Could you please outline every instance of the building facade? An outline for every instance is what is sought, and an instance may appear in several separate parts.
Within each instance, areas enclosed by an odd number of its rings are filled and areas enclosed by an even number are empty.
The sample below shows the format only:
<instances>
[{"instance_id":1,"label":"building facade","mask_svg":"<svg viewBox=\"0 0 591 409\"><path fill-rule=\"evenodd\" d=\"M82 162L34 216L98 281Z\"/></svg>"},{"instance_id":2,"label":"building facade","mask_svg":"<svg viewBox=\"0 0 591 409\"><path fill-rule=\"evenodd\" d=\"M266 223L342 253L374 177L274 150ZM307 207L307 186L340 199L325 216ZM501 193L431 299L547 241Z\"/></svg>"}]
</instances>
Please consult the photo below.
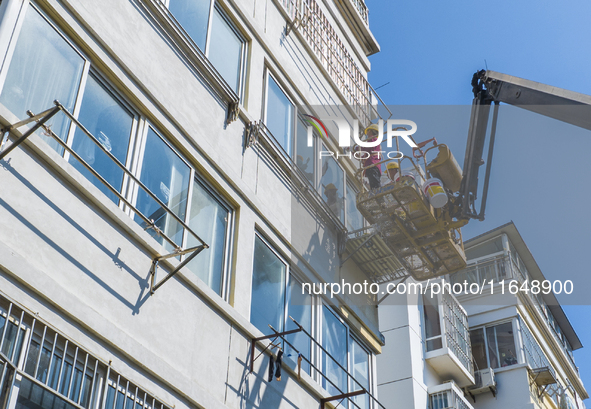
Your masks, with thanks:
<instances>
[{"instance_id":1,"label":"building facade","mask_svg":"<svg viewBox=\"0 0 591 409\"><path fill-rule=\"evenodd\" d=\"M422 295L396 295L398 303L380 307L380 325L388 346L392 344L400 346L397 351L387 347L378 359L379 396L386 403L397 397L404 407L439 409L444 408L473 409L512 408L584 408L588 394L581 380L572 351L583 346L553 293L548 290L548 283L516 228L512 222L464 242L469 267L444 278L452 293L431 295L427 288ZM435 285L434 293L443 292L443 280ZM482 293L468 290L477 284L482 288ZM573 291L565 287L562 291Z\"/></svg>"},{"instance_id":2,"label":"building facade","mask_svg":"<svg viewBox=\"0 0 591 409\"><path fill-rule=\"evenodd\" d=\"M0 181L0 407L13 408L261 408L318 407L336 396L361 391L342 402L350 407L378 408L376 358L383 346L376 308L363 296L326 298L301 293L301 283L359 282L366 278L354 263L339 264L339 236L364 224L354 205L360 185L354 174L357 164L347 158L319 157L320 149L336 149L335 135L312 135L310 147L304 114L318 115L311 106L340 106L363 125L376 118L376 95L367 81L368 56L380 49L369 28L367 8L362 0L128 0L1 0L0 7L0 121L4 130ZM270 360L283 354L283 365L269 377ZM14 149L7 152L20 136L28 137ZM278 338L256 339L295 330Z\"/></svg>"}]
</instances>

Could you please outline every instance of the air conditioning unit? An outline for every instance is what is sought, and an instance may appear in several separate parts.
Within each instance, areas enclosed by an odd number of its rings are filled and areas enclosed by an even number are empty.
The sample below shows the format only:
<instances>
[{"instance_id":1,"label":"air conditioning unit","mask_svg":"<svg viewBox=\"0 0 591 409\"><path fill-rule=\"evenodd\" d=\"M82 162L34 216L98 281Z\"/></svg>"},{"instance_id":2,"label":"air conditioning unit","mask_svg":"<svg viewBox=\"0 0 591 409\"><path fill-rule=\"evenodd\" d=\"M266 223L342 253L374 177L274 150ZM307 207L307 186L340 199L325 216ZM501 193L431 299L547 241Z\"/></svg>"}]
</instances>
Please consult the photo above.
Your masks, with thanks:
<instances>
[{"instance_id":1,"label":"air conditioning unit","mask_svg":"<svg viewBox=\"0 0 591 409\"><path fill-rule=\"evenodd\" d=\"M493 368L488 368L475 372L475 384L467 388L467 393L473 396L479 394L488 392L492 392L493 396L497 395L496 394L496 383Z\"/></svg>"}]
</instances>

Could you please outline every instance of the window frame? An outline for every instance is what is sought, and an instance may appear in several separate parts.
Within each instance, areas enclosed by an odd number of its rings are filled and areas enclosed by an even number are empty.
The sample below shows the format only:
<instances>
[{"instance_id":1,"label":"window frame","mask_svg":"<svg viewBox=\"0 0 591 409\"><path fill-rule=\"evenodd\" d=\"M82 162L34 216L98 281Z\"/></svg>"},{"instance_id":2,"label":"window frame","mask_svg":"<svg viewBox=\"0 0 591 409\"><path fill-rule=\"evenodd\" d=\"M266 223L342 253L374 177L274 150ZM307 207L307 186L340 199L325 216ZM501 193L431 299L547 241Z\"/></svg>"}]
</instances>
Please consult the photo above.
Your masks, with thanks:
<instances>
[{"instance_id":1,"label":"window frame","mask_svg":"<svg viewBox=\"0 0 591 409\"><path fill-rule=\"evenodd\" d=\"M331 211L331 212L343 225L346 230L347 222L346 205L347 197L346 192L348 180L348 175L344 168L340 163L338 159L332 156L322 156L318 153L316 156L318 161L318 167L319 171L316 172L316 184L315 189L322 199L324 203L328 206L327 202L324 200L322 190L322 176L321 172L322 168L322 159L326 158L328 160L334 160L338 168L343 174L343 183L341 187L343 195L342 199L343 201L342 207L343 213L343 220L340 219L340 216ZM323 148L328 151L324 142L320 141L317 145L319 145L319 148Z\"/></svg>"},{"instance_id":2,"label":"window frame","mask_svg":"<svg viewBox=\"0 0 591 409\"><path fill-rule=\"evenodd\" d=\"M352 331L350 326L336 309L318 295L319 302L318 309L318 321L316 325L318 332L316 339L323 346L322 333L321 328L325 327L322 316L324 308L336 318L346 329L347 338L346 343L347 348L346 359L346 368L348 373L353 377L351 370L352 357L351 354L350 342L354 340L364 351L368 353L368 365L369 387L368 392L375 396L375 390L378 386L375 382L375 373L376 369L375 362L375 355L354 331ZM321 371L325 371L322 365L322 355L325 353L317 346L318 353L317 366ZM347 374L347 391L343 391L344 394L352 391L351 384L354 383ZM323 375L318 375L317 381L322 388ZM374 403L370 398L369 405L369 409L373 407Z\"/></svg>"},{"instance_id":3,"label":"window frame","mask_svg":"<svg viewBox=\"0 0 591 409\"><path fill-rule=\"evenodd\" d=\"M487 368L491 368L492 368L490 359L487 329L496 327L504 324L511 323L511 327L513 339L513 347L515 358L517 362L514 364L502 366L501 357L498 357L499 362L499 366L492 369L497 370L523 363L522 352L521 354L522 340L520 339L519 330L517 326L517 317L510 317L512 318L505 319L491 323L486 323L488 324L478 326L474 328L470 328L470 338L473 331L483 331L483 335L486 357ZM498 343L496 333L496 329L495 331L496 352L498 355ZM479 368L479 370L486 369L486 368Z\"/></svg>"},{"instance_id":4,"label":"window frame","mask_svg":"<svg viewBox=\"0 0 591 409\"><path fill-rule=\"evenodd\" d=\"M273 73L270 68L266 67L264 71L264 80L263 99L262 110L263 108L262 118L263 124L267 127L268 104L269 100L268 94L269 90L270 79L272 79L289 102L293 110L292 114L288 145L290 147L286 150L277 139L275 135L269 130L275 142L285 155L291 160L293 160L293 154L296 150L294 145L296 137L298 116L297 104L294 102L294 98L287 92L285 87L282 82L278 80L278 76Z\"/></svg>"},{"instance_id":5,"label":"window frame","mask_svg":"<svg viewBox=\"0 0 591 409\"><path fill-rule=\"evenodd\" d=\"M236 209L230 205L228 201L224 199L210 183L209 184L200 173L193 169L193 173L190 185L190 195L187 202L187 225L189 225L191 213L190 212L195 185L197 183L215 199L224 209L228 211L228 219L226 224L223 257L220 291L220 295L225 301L229 300L231 287L230 285L231 277L231 258L234 241L235 215ZM183 242L184 244L188 238L188 232L185 230ZM188 255L182 257L188 257Z\"/></svg>"}]
</instances>

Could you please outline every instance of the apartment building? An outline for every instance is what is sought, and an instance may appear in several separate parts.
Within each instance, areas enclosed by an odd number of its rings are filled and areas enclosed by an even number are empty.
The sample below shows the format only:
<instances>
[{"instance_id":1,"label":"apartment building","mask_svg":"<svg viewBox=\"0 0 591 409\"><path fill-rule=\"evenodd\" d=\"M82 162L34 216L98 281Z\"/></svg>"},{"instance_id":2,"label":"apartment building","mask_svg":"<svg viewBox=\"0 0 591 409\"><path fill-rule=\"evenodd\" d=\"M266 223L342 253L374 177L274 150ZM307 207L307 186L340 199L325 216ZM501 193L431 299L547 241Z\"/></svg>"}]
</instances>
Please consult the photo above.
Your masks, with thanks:
<instances>
[{"instance_id":1,"label":"apartment building","mask_svg":"<svg viewBox=\"0 0 591 409\"><path fill-rule=\"evenodd\" d=\"M354 176L357 164L347 158L319 157L320 149L337 149L334 134L310 136L304 115L318 115L311 106L339 106L364 126L378 117L378 98L366 79L370 66L367 56L380 50L368 24L368 10L362 0L101 0L1 0L0 7L0 120L3 132L0 171L0 404L1 408L165 409L178 408L315 408L330 404L361 408L384 407L377 400L376 356L383 347L376 308L363 296L328 300L318 295L301 295L300 283L360 282L367 278L355 263L340 264L341 235L364 225L354 201L362 186ZM271 357L284 358L269 377Z\"/></svg>"},{"instance_id":2,"label":"apartment building","mask_svg":"<svg viewBox=\"0 0 591 409\"><path fill-rule=\"evenodd\" d=\"M511 222L466 241L465 246L469 267L444 278L449 285L456 285L456 294L416 295L394 295L399 298L390 305L380 306L380 327L386 339L386 345L396 344L400 348L396 351L386 347L378 360L379 395L388 407L479 409L508 408L585 408L583 401L589 397L580 377L572 352L583 346L555 296L543 282L547 281L514 224ZM484 282L483 292L461 290ZM560 291L571 291L565 277ZM532 285L541 289L537 294L531 292ZM560 284L550 281L557 292ZM402 406L391 403L395 397Z\"/></svg>"}]
</instances>

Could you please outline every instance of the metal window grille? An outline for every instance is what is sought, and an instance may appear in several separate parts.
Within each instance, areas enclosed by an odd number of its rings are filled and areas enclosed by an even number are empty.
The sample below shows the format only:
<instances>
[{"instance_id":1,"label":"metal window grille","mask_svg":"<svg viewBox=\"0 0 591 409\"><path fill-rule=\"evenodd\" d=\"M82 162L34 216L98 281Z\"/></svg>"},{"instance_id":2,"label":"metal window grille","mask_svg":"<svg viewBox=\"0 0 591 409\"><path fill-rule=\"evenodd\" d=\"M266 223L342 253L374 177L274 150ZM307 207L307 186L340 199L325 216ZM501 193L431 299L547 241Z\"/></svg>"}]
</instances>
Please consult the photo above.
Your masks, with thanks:
<instances>
[{"instance_id":1,"label":"metal window grille","mask_svg":"<svg viewBox=\"0 0 591 409\"><path fill-rule=\"evenodd\" d=\"M452 351L468 371L473 375L474 373L473 359L470 340L468 321L467 315L453 295L449 294L442 294L442 300L444 317L443 322L447 345Z\"/></svg>"},{"instance_id":2,"label":"metal window grille","mask_svg":"<svg viewBox=\"0 0 591 409\"><path fill-rule=\"evenodd\" d=\"M281 0L280 2L294 24L298 25L299 31L310 47L314 55L319 59L320 63L327 71L330 77L344 96L346 101L352 108L364 127L368 125L374 118L379 117L376 105L379 101L388 110L359 68L322 10L316 0ZM359 5L358 10L363 8ZM360 0L355 2L361 4Z\"/></svg>"},{"instance_id":3,"label":"metal window grille","mask_svg":"<svg viewBox=\"0 0 591 409\"><path fill-rule=\"evenodd\" d=\"M450 389L430 394L429 397L429 409L473 409L464 399L463 400L454 388L450 388Z\"/></svg>"},{"instance_id":4,"label":"metal window grille","mask_svg":"<svg viewBox=\"0 0 591 409\"><path fill-rule=\"evenodd\" d=\"M111 369L110 365L91 355L77 344L0 294L0 408L5 408L3 404L9 400L16 372L23 377L18 396L40 405L51 400L59 407L70 409L169 409L171 408ZM103 379L107 379L107 387L105 391Z\"/></svg>"}]
</instances>

